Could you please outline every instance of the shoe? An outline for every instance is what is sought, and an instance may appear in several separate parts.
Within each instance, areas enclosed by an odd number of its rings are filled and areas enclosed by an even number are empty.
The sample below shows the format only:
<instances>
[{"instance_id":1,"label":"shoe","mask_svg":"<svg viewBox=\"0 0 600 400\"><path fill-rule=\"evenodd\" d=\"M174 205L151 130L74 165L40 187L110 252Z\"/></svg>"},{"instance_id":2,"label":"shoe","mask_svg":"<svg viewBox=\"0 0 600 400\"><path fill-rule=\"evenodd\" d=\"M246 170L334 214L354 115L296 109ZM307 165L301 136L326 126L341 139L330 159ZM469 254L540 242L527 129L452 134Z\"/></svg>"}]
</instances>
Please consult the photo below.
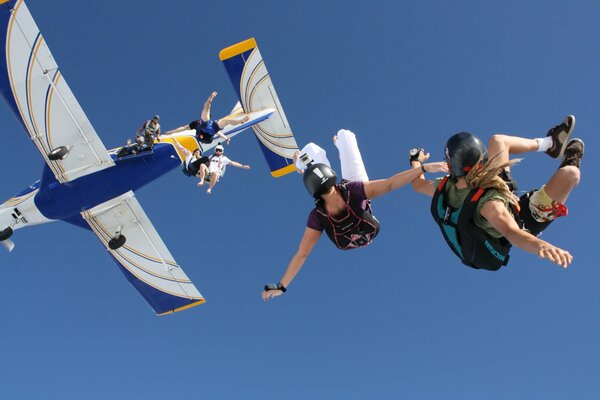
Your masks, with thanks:
<instances>
[{"instance_id":1,"label":"shoe","mask_svg":"<svg viewBox=\"0 0 600 400\"><path fill-rule=\"evenodd\" d=\"M574 166L580 169L580 164L584 154L584 142L579 139L572 139L568 144L564 152L564 156L559 168L566 166Z\"/></svg>"},{"instance_id":2,"label":"shoe","mask_svg":"<svg viewBox=\"0 0 600 400\"><path fill-rule=\"evenodd\" d=\"M558 158L563 156L567 144L570 136L575 126L575 116L570 115L565 118L561 124L554 127L549 130L546 136L552 137L553 141L552 145L546 152L550 157L554 158Z\"/></svg>"}]
</instances>

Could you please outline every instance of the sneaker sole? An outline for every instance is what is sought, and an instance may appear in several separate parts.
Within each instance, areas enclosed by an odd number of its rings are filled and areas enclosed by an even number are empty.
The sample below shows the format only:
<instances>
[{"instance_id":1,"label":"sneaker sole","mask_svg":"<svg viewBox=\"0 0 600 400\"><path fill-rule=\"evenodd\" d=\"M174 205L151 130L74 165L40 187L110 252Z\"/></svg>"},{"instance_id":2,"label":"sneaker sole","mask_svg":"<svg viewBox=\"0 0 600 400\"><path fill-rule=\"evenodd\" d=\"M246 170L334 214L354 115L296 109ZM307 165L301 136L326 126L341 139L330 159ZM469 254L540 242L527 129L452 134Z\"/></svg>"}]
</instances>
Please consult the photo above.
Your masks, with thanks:
<instances>
[{"instance_id":1,"label":"sneaker sole","mask_svg":"<svg viewBox=\"0 0 600 400\"><path fill-rule=\"evenodd\" d=\"M556 158L561 160L567 147L570 141L570 137L574 129L576 121L574 115L570 115L565 118L565 120L569 118L573 119L572 120L572 123L569 130L566 132L567 134L564 141L563 145L557 157Z\"/></svg>"}]
</instances>

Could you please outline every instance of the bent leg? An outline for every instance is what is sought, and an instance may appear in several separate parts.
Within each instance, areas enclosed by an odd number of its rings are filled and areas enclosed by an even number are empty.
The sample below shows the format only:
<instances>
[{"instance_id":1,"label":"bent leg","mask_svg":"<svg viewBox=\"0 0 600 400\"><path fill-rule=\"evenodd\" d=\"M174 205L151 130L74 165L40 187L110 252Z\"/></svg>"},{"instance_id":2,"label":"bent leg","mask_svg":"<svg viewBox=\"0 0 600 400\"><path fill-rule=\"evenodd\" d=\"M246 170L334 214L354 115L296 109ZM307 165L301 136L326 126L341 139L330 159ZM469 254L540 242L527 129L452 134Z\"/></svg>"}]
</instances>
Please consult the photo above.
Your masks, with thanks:
<instances>
[{"instance_id":1,"label":"bent leg","mask_svg":"<svg viewBox=\"0 0 600 400\"><path fill-rule=\"evenodd\" d=\"M567 199L574 188L580 181L580 169L574 166L565 166L557 170L545 186L545 190L549 197L557 202L564 203Z\"/></svg>"},{"instance_id":2,"label":"bent leg","mask_svg":"<svg viewBox=\"0 0 600 400\"><path fill-rule=\"evenodd\" d=\"M356 140L355 134L348 130L340 129L334 137L334 142L339 151L342 179L350 181L360 181L364 182L369 180Z\"/></svg>"},{"instance_id":3,"label":"bent leg","mask_svg":"<svg viewBox=\"0 0 600 400\"><path fill-rule=\"evenodd\" d=\"M217 94L217 92L212 92L211 94L204 104L201 114L201 119L204 121L208 121L211 119L210 116L210 111L212 102L214 98Z\"/></svg>"},{"instance_id":4,"label":"bent leg","mask_svg":"<svg viewBox=\"0 0 600 400\"><path fill-rule=\"evenodd\" d=\"M488 146L488 157L491 158L497 154L502 153L497 162L501 164L509 161L509 154L519 154L529 152L537 151L539 146L537 140L501 134L495 134L489 139Z\"/></svg>"},{"instance_id":5,"label":"bent leg","mask_svg":"<svg viewBox=\"0 0 600 400\"><path fill-rule=\"evenodd\" d=\"M209 186L207 190L207 193L211 194L212 189L215 185L218 180L218 173L216 172L212 172L210 175L210 179Z\"/></svg>"},{"instance_id":6,"label":"bent leg","mask_svg":"<svg viewBox=\"0 0 600 400\"><path fill-rule=\"evenodd\" d=\"M327 157L326 152L323 148L314 143L310 142L301 149L295 159L295 165L297 169L302 171L307 168L302 160L302 156L307 155L311 159L313 164L324 164L330 167L332 167Z\"/></svg>"},{"instance_id":7,"label":"bent leg","mask_svg":"<svg viewBox=\"0 0 600 400\"><path fill-rule=\"evenodd\" d=\"M207 173L208 171L207 166L204 164L200 164L199 169L197 176L198 177L200 181L199 180L198 186L200 186L204 185L204 181Z\"/></svg>"}]
</instances>

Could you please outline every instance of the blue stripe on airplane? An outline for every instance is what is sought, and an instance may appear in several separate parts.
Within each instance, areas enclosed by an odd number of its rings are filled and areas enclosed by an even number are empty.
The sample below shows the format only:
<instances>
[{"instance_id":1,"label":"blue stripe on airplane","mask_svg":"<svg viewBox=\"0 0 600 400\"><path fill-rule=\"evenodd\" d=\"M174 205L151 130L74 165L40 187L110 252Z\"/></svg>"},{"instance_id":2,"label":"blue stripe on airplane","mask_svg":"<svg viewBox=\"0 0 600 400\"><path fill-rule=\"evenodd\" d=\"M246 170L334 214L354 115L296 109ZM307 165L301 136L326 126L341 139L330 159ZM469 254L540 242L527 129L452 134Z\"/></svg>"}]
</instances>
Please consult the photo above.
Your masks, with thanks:
<instances>
[{"instance_id":1,"label":"blue stripe on airplane","mask_svg":"<svg viewBox=\"0 0 600 400\"><path fill-rule=\"evenodd\" d=\"M11 16L11 11L15 6L17 0L12 0L8 2L0 5L0 93L9 107L25 130L25 132L28 132L27 128L21 117L20 111L14 98L8 73L6 47L8 28Z\"/></svg>"},{"instance_id":2,"label":"blue stripe on airplane","mask_svg":"<svg viewBox=\"0 0 600 400\"><path fill-rule=\"evenodd\" d=\"M150 305L156 314L164 314L199 301L198 299L191 299L174 296L154 288L138 279L134 275L121 265L113 255L109 253L119 268L126 278Z\"/></svg>"},{"instance_id":3,"label":"blue stripe on airplane","mask_svg":"<svg viewBox=\"0 0 600 400\"><path fill-rule=\"evenodd\" d=\"M243 70L244 68L246 59L248 58L254 49L251 49L241 54L223 61L225 67L238 97L241 100L240 84ZM248 112L248 109L243 111Z\"/></svg>"}]
</instances>

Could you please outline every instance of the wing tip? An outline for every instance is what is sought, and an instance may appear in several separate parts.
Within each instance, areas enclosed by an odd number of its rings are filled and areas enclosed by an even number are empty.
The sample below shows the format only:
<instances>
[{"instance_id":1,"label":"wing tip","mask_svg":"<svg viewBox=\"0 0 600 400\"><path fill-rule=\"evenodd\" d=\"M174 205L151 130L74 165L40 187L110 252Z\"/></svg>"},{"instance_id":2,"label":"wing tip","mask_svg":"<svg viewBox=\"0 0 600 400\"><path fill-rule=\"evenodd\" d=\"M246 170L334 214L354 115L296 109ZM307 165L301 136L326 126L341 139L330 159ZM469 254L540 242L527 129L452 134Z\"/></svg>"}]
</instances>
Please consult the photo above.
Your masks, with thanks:
<instances>
[{"instance_id":1,"label":"wing tip","mask_svg":"<svg viewBox=\"0 0 600 400\"><path fill-rule=\"evenodd\" d=\"M290 164L285 167L281 168L277 170L271 171L271 175L276 178L281 177L295 171L296 169L294 164Z\"/></svg>"},{"instance_id":2,"label":"wing tip","mask_svg":"<svg viewBox=\"0 0 600 400\"><path fill-rule=\"evenodd\" d=\"M157 313L156 315L158 316L162 316L175 313L181 311L200 305L206 302L207 301L203 298L196 301L194 302L178 308L161 313Z\"/></svg>"},{"instance_id":3,"label":"wing tip","mask_svg":"<svg viewBox=\"0 0 600 400\"><path fill-rule=\"evenodd\" d=\"M220 51L219 56L220 60L223 61L236 56L254 48L258 46L254 38L251 38L225 48Z\"/></svg>"}]
</instances>

